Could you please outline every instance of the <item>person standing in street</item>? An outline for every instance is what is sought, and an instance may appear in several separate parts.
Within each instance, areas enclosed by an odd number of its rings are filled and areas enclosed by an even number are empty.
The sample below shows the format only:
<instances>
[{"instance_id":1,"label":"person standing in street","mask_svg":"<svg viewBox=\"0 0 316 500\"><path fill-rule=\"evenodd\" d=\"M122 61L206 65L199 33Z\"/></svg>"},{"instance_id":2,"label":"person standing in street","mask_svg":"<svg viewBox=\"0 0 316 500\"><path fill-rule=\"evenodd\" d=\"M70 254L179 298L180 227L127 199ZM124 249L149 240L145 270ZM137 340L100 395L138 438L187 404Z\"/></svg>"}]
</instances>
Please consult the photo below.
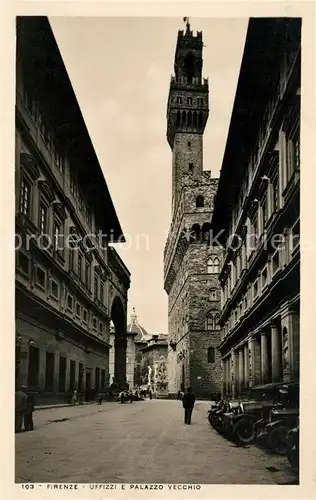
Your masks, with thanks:
<instances>
[{"instance_id":1,"label":"person standing in street","mask_svg":"<svg viewBox=\"0 0 316 500\"><path fill-rule=\"evenodd\" d=\"M185 422L183 423L190 425L191 423L191 417L195 402L195 396L190 387L189 387L183 396L182 401L183 406L185 415Z\"/></svg>"},{"instance_id":2,"label":"person standing in street","mask_svg":"<svg viewBox=\"0 0 316 500\"><path fill-rule=\"evenodd\" d=\"M15 432L20 432L22 428L22 425L26 408L26 402L27 396L26 391L27 387L23 385L16 391L15 396Z\"/></svg>"},{"instance_id":3,"label":"person standing in street","mask_svg":"<svg viewBox=\"0 0 316 500\"><path fill-rule=\"evenodd\" d=\"M33 414L35 406L35 395L33 391L28 391L26 397L26 407L24 415L24 423L25 431L32 431L34 428L33 418Z\"/></svg>"}]
</instances>

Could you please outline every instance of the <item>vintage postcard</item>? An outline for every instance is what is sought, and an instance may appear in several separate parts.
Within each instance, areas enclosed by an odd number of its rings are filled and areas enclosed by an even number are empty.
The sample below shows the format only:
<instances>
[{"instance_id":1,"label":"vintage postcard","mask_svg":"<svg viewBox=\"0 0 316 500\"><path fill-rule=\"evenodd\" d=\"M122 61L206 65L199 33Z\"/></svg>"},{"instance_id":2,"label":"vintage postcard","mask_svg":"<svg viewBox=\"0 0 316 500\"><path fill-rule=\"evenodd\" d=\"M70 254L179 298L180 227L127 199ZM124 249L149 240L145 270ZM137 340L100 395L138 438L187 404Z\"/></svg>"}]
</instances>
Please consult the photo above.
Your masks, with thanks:
<instances>
[{"instance_id":1,"label":"vintage postcard","mask_svg":"<svg viewBox=\"0 0 316 500\"><path fill-rule=\"evenodd\" d=\"M313 211L304 205L312 200L312 166L307 149L314 115L313 79L307 76L314 68L312 5L308 3L229 3L163 4L43 3L21 2L6 10L7 27L3 35L11 37L8 52L8 124L12 126L3 183L4 197L13 212L2 211L15 244L6 254L12 277L4 299L12 340L4 352L12 404L8 437L14 469L9 473L9 458L3 466L6 498L38 496L131 498L140 495L189 498L234 497L237 490L222 489L238 485L239 494L249 498L310 496L315 478L306 433L312 387L308 387L308 298L301 256L312 257L313 237L302 231Z\"/></svg>"}]
</instances>

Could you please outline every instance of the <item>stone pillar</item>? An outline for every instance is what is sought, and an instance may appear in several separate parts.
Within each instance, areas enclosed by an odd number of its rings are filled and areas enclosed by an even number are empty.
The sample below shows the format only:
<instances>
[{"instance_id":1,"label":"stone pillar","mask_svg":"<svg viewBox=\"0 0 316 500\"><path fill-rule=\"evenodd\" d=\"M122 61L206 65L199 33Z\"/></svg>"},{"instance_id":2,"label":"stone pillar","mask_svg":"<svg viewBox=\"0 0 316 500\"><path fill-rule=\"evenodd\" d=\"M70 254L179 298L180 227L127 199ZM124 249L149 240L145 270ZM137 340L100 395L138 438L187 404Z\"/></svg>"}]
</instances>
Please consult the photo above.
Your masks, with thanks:
<instances>
[{"instance_id":1,"label":"stone pillar","mask_svg":"<svg viewBox=\"0 0 316 500\"><path fill-rule=\"evenodd\" d=\"M28 381L28 370L29 356L28 339L23 339L23 337L21 337L21 342L20 346L19 359L16 361L19 362L19 385L27 385Z\"/></svg>"},{"instance_id":2,"label":"stone pillar","mask_svg":"<svg viewBox=\"0 0 316 500\"><path fill-rule=\"evenodd\" d=\"M249 357L248 340L244 346L244 387L247 388L249 387Z\"/></svg>"},{"instance_id":3,"label":"stone pillar","mask_svg":"<svg viewBox=\"0 0 316 500\"><path fill-rule=\"evenodd\" d=\"M281 318L283 362L283 377L286 382L294 379L298 379L299 375L299 314L288 306L287 309L283 312Z\"/></svg>"},{"instance_id":4,"label":"stone pillar","mask_svg":"<svg viewBox=\"0 0 316 500\"><path fill-rule=\"evenodd\" d=\"M54 393L58 393L59 391L59 367L60 359L59 352L55 352L54 355L54 376L53 389Z\"/></svg>"},{"instance_id":5,"label":"stone pillar","mask_svg":"<svg viewBox=\"0 0 316 500\"><path fill-rule=\"evenodd\" d=\"M239 361L238 359L239 383L239 394L241 394L244 388L244 351L242 346L241 349L240 347L238 353Z\"/></svg>"},{"instance_id":6,"label":"stone pillar","mask_svg":"<svg viewBox=\"0 0 316 500\"><path fill-rule=\"evenodd\" d=\"M46 375L46 351L40 347L39 348L39 377L38 386L40 391L44 391L45 389L46 379L45 381Z\"/></svg>"},{"instance_id":7,"label":"stone pillar","mask_svg":"<svg viewBox=\"0 0 316 500\"><path fill-rule=\"evenodd\" d=\"M70 377L70 361L67 357L66 359L66 366L65 383L65 389L67 393L69 391Z\"/></svg>"},{"instance_id":8,"label":"stone pillar","mask_svg":"<svg viewBox=\"0 0 316 500\"><path fill-rule=\"evenodd\" d=\"M281 342L280 333L276 324L271 324L271 357L272 365L271 363L272 373L272 382L276 382L280 381L281 375Z\"/></svg>"},{"instance_id":9,"label":"stone pillar","mask_svg":"<svg viewBox=\"0 0 316 500\"><path fill-rule=\"evenodd\" d=\"M267 332L262 332L261 335L261 383L264 384L268 382L269 372L269 364L268 343Z\"/></svg>"},{"instance_id":10,"label":"stone pillar","mask_svg":"<svg viewBox=\"0 0 316 500\"><path fill-rule=\"evenodd\" d=\"M251 337L249 344L251 353L250 354L250 371L251 371L249 379L251 386L254 386L261 383L261 371L260 348L260 343L256 337Z\"/></svg>"},{"instance_id":11,"label":"stone pillar","mask_svg":"<svg viewBox=\"0 0 316 500\"><path fill-rule=\"evenodd\" d=\"M238 389L237 386L237 357L235 351L232 351L231 356L231 395L233 398L236 394Z\"/></svg>"}]
</instances>

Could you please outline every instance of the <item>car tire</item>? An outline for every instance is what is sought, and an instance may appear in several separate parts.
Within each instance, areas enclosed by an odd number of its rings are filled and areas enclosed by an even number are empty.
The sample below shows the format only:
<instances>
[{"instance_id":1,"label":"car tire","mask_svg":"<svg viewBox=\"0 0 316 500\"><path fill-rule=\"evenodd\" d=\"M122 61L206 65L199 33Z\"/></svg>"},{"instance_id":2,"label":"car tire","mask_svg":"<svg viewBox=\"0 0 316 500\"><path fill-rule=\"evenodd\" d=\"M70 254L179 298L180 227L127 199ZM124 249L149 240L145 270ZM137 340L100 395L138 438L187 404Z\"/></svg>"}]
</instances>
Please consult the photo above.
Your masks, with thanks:
<instances>
[{"instance_id":1,"label":"car tire","mask_svg":"<svg viewBox=\"0 0 316 500\"><path fill-rule=\"evenodd\" d=\"M252 443L255 437L255 429L252 420L248 418L245 418L241 419L235 424L233 428L232 433L237 444L241 445L245 445L250 444Z\"/></svg>"},{"instance_id":2,"label":"car tire","mask_svg":"<svg viewBox=\"0 0 316 500\"><path fill-rule=\"evenodd\" d=\"M287 457L290 464L294 469L298 470L299 468L299 449L297 444L291 439L290 439L288 443L287 453Z\"/></svg>"},{"instance_id":3,"label":"car tire","mask_svg":"<svg viewBox=\"0 0 316 500\"><path fill-rule=\"evenodd\" d=\"M287 438L289 429L286 426L280 425L279 426L272 430L270 434L269 435L268 440L269 448L275 453L283 456L287 454L288 444L288 440Z\"/></svg>"}]
</instances>

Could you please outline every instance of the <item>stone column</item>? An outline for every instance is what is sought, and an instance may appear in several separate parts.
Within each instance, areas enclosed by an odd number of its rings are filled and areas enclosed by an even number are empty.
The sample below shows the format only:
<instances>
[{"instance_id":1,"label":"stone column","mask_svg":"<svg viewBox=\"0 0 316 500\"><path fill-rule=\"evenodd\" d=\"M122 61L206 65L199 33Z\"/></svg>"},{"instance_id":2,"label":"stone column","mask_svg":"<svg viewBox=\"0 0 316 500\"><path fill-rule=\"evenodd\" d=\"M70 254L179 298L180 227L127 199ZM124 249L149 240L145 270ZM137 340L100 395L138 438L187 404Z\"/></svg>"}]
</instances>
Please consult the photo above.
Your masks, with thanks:
<instances>
[{"instance_id":1,"label":"stone column","mask_svg":"<svg viewBox=\"0 0 316 500\"><path fill-rule=\"evenodd\" d=\"M268 382L269 370L269 366L268 355L269 357L268 350L268 342L267 333L262 331L261 336L261 381L263 384Z\"/></svg>"},{"instance_id":2,"label":"stone column","mask_svg":"<svg viewBox=\"0 0 316 500\"><path fill-rule=\"evenodd\" d=\"M241 394L244 388L244 351L242 346L240 349L239 347L238 355L239 359L238 361L239 381L239 393Z\"/></svg>"},{"instance_id":3,"label":"stone column","mask_svg":"<svg viewBox=\"0 0 316 500\"><path fill-rule=\"evenodd\" d=\"M280 333L276 324L271 324L271 355L272 367L271 365L272 371L272 382L278 382L281 377L281 340Z\"/></svg>"},{"instance_id":4,"label":"stone column","mask_svg":"<svg viewBox=\"0 0 316 500\"><path fill-rule=\"evenodd\" d=\"M38 384L40 392L45 390L46 380L46 351L40 347L39 348L39 379Z\"/></svg>"},{"instance_id":5,"label":"stone column","mask_svg":"<svg viewBox=\"0 0 316 500\"><path fill-rule=\"evenodd\" d=\"M59 391L59 367L60 359L59 352L55 352L54 355L54 376L53 389L54 393L58 393Z\"/></svg>"},{"instance_id":6,"label":"stone column","mask_svg":"<svg viewBox=\"0 0 316 500\"><path fill-rule=\"evenodd\" d=\"M19 385L27 385L28 383L28 374L29 354L28 339L21 337L21 340L19 357L20 358L16 361L19 362Z\"/></svg>"},{"instance_id":7,"label":"stone column","mask_svg":"<svg viewBox=\"0 0 316 500\"><path fill-rule=\"evenodd\" d=\"M251 337L249 344L251 352L250 356L251 364L250 362L251 368L251 372L249 380L250 380L251 386L255 386L261 382L261 370L260 347L260 343L256 337Z\"/></svg>"},{"instance_id":8,"label":"stone column","mask_svg":"<svg viewBox=\"0 0 316 500\"><path fill-rule=\"evenodd\" d=\"M248 340L244 346L244 387L247 388L249 387L249 357Z\"/></svg>"},{"instance_id":9,"label":"stone column","mask_svg":"<svg viewBox=\"0 0 316 500\"><path fill-rule=\"evenodd\" d=\"M70 361L67 357L66 360L66 366L65 383L65 388L66 394L69 390L70 378Z\"/></svg>"},{"instance_id":10,"label":"stone column","mask_svg":"<svg viewBox=\"0 0 316 500\"><path fill-rule=\"evenodd\" d=\"M231 356L231 396L234 397L237 393L238 389L237 382L238 381L237 376L237 356L235 351L232 351Z\"/></svg>"}]
</instances>

